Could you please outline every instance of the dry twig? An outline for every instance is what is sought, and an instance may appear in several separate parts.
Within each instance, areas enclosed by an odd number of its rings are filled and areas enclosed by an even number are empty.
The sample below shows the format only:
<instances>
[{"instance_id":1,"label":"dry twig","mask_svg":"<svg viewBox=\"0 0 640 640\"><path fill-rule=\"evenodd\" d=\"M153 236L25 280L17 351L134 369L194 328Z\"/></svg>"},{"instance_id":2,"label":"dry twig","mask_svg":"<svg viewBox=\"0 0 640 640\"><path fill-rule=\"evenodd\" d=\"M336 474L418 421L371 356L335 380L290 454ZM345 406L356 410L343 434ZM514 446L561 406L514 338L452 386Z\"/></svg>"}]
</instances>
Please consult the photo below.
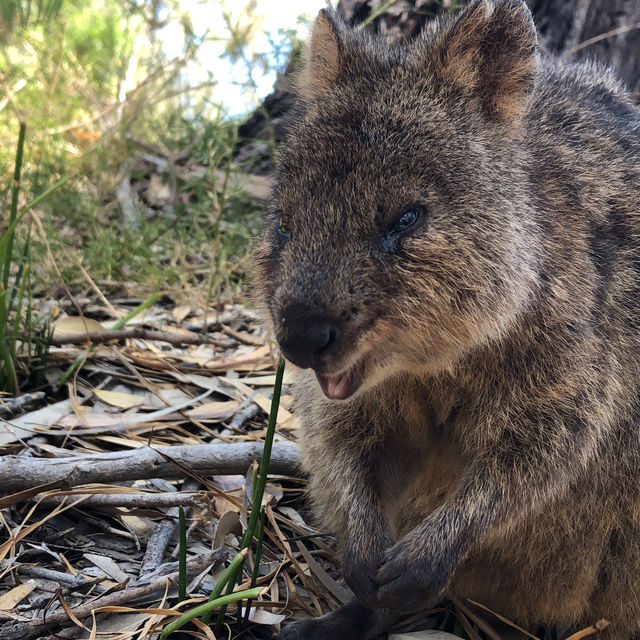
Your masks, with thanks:
<instances>
[{"instance_id":1,"label":"dry twig","mask_svg":"<svg viewBox=\"0 0 640 640\"><path fill-rule=\"evenodd\" d=\"M41 403L45 398L45 392L38 391L38 392L27 393L15 398L8 398L4 399L0 398L0 418L9 418L31 409L37 404Z\"/></svg>"},{"instance_id":2,"label":"dry twig","mask_svg":"<svg viewBox=\"0 0 640 640\"><path fill-rule=\"evenodd\" d=\"M81 484L157 478L179 478L185 476L179 467L165 460L158 451L192 471L201 475L224 474L244 474L253 462L261 457L263 445L258 442L244 443L171 446L94 454L55 459L28 458L23 456L4 456L0 471L0 486L5 493L17 491L57 481L62 485L76 486ZM294 445L275 444L273 449L269 471L274 474L296 476L299 472L298 448Z\"/></svg>"},{"instance_id":3,"label":"dry twig","mask_svg":"<svg viewBox=\"0 0 640 640\"><path fill-rule=\"evenodd\" d=\"M191 333L177 333L147 329L140 327L129 328L111 331L101 331L63 335L54 335L51 341L52 346L59 346L67 344L106 343L114 340L131 339L140 339L158 341L174 344L211 344L216 346L227 347L227 343L206 335Z\"/></svg>"}]
</instances>

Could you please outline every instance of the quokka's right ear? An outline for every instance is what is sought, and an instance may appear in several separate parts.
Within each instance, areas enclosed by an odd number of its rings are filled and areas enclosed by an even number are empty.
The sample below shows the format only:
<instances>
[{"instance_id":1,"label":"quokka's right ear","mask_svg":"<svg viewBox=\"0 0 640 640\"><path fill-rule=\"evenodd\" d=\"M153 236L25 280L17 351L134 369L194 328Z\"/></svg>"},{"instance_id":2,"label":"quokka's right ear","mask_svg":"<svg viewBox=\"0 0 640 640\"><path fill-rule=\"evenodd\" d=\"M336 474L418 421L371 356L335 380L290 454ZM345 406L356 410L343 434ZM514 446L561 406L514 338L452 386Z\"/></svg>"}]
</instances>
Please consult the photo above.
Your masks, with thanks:
<instances>
[{"instance_id":1,"label":"quokka's right ear","mask_svg":"<svg viewBox=\"0 0 640 640\"><path fill-rule=\"evenodd\" d=\"M535 81L537 35L531 14L523 0L477 0L465 8L449 30L443 32L436 44L437 53L436 70L443 81L467 92L479 99L485 112L491 120L506 123L518 117L524 110Z\"/></svg>"},{"instance_id":2,"label":"quokka's right ear","mask_svg":"<svg viewBox=\"0 0 640 640\"><path fill-rule=\"evenodd\" d=\"M321 96L330 92L342 73L345 63L347 43L350 34L344 24L331 9L321 9L314 23L307 56L305 69L298 81L298 91L302 96L313 99Z\"/></svg>"}]
</instances>

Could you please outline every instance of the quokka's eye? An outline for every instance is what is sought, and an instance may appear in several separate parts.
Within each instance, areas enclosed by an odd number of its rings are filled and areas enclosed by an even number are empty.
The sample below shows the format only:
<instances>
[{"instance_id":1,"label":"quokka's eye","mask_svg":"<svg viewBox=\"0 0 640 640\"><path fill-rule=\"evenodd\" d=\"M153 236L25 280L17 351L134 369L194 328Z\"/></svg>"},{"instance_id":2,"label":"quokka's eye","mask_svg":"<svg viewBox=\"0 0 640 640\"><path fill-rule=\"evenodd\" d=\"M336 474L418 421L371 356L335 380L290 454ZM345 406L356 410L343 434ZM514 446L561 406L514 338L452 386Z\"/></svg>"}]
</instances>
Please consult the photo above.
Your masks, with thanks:
<instances>
[{"instance_id":1,"label":"quokka's eye","mask_svg":"<svg viewBox=\"0 0 640 640\"><path fill-rule=\"evenodd\" d=\"M276 231L278 238L282 241L286 241L290 239L291 235L288 223L287 217L280 211L280 216L277 223L276 227Z\"/></svg>"},{"instance_id":2,"label":"quokka's eye","mask_svg":"<svg viewBox=\"0 0 640 640\"><path fill-rule=\"evenodd\" d=\"M419 205L415 205L403 212L390 228L389 233L393 235L398 235L408 230L417 224L423 215L423 208Z\"/></svg>"},{"instance_id":3,"label":"quokka's eye","mask_svg":"<svg viewBox=\"0 0 640 640\"><path fill-rule=\"evenodd\" d=\"M395 253L399 248L399 242L401 237L409 233L418 226L420 222L425 216L425 209L423 205L419 203L415 203L400 210L391 224L385 225L381 215L377 224L384 229L379 240L379 244L382 250L387 253Z\"/></svg>"}]
</instances>

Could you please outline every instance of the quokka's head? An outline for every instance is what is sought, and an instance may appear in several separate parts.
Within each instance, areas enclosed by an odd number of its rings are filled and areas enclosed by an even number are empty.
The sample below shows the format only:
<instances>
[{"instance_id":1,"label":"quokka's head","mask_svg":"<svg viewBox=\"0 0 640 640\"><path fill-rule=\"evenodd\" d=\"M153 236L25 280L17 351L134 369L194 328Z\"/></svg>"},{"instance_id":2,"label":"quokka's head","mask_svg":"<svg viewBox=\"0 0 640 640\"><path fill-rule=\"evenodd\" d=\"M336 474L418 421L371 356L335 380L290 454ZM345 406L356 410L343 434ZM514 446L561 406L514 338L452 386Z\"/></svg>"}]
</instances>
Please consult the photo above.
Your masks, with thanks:
<instances>
[{"instance_id":1,"label":"quokka's head","mask_svg":"<svg viewBox=\"0 0 640 640\"><path fill-rule=\"evenodd\" d=\"M536 80L536 34L528 8L521 0L483 0L469 5L460 16L442 22L410 47L392 47L346 27L332 11L322 10L314 23L306 68L299 79L297 116L280 155L278 175L270 207L255 252L255 280L257 295L284 355L297 366L314 370L324 395L341 401L401 372L429 373L454 365L466 353L507 332L530 298L535 279L535 233L522 166L526 151L523 143L527 110Z\"/></svg>"}]
</instances>

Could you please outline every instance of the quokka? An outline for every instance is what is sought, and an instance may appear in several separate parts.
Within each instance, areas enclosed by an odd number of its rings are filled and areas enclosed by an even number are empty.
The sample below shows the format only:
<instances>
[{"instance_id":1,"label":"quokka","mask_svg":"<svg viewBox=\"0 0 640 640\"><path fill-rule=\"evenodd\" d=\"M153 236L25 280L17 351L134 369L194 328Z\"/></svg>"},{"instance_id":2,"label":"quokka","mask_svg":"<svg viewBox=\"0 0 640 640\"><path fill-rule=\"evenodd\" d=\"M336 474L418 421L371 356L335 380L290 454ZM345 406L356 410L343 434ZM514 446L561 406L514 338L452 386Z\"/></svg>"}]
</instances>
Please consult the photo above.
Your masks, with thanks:
<instances>
[{"instance_id":1,"label":"quokka","mask_svg":"<svg viewBox=\"0 0 640 640\"><path fill-rule=\"evenodd\" d=\"M319 523L336 534L342 551L344 578L355 594L354 601L335 613L285 627L286 640L366 640L387 628L399 614L430 606L445 594L476 600L527 628L556 626L567 633L605 618L611 624L601 636L617 640L638 637L640 623L640 113L615 79L597 65L569 65L540 52L531 14L522 0L479 0L425 32L417 43L393 47L344 25L330 9L321 11L313 28L306 67L299 77L297 110L281 154L272 200L254 256L257 297L285 357L297 367L296 402L302 421L301 448Z\"/></svg>"}]
</instances>

